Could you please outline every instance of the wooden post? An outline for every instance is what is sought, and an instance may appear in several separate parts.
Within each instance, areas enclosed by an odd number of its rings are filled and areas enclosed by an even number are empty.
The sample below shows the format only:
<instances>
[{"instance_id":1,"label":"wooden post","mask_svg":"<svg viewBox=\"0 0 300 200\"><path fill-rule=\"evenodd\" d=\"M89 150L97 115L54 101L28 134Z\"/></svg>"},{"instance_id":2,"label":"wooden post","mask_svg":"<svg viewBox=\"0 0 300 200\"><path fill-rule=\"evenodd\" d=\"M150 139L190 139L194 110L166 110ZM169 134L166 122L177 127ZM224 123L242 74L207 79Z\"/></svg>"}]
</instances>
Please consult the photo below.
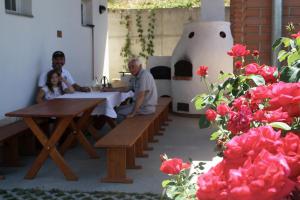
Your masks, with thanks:
<instances>
[{"instance_id":1,"label":"wooden post","mask_svg":"<svg viewBox=\"0 0 300 200\"><path fill-rule=\"evenodd\" d=\"M102 182L115 183L133 183L133 180L129 178L126 177L126 148L111 148L107 149L107 175L105 178L101 179Z\"/></svg>"}]
</instances>

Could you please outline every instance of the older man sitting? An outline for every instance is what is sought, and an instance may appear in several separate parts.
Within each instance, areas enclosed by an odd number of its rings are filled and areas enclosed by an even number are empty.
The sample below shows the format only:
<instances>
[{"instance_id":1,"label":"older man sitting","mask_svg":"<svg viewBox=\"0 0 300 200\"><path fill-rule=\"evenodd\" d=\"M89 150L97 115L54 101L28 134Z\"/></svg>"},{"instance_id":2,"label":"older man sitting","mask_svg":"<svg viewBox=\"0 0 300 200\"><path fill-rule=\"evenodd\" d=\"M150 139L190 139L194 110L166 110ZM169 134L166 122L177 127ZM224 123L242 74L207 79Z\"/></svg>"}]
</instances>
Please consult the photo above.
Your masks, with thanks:
<instances>
[{"instance_id":1,"label":"older man sitting","mask_svg":"<svg viewBox=\"0 0 300 200\"><path fill-rule=\"evenodd\" d=\"M121 90L124 91L133 90L135 94L134 97L133 103L119 107L118 114L129 117L132 117L138 114L144 115L151 114L155 112L158 98L156 85L153 76L149 72L142 68L142 64L138 58L131 58L128 64L128 68L133 77L132 85L128 88ZM109 89L105 89L105 91L112 91Z\"/></svg>"}]
</instances>

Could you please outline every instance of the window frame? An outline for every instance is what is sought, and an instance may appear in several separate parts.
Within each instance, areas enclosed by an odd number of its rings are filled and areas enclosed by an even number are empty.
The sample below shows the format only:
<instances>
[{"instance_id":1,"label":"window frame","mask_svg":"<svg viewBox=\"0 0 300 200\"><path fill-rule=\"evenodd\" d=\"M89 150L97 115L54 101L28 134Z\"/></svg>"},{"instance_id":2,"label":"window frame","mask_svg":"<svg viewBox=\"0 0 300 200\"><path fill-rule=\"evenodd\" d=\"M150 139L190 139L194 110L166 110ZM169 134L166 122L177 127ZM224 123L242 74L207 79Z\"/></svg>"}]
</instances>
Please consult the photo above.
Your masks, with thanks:
<instances>
[{"instance_id":1,"label":"window frame","mask_svg":"<svg viewBox=\"0 0 300 200\"><path fill-rule=\"evenodd\" d=\"M28 17L33 18L32 11L32 0L26 0L28 1L20 0L6 0L4 1L5 5L5 10L6 14L10 14L20 16ZM11 9L7 9L7 1L9 1L10 5L9 5ZM15 2L15 10L12 9L13 2ZM27 7L25 6L30 6L30 9L28 10L24 9ZM26 5L27 4L29 5Z\"/></svg>"}]
</instances>

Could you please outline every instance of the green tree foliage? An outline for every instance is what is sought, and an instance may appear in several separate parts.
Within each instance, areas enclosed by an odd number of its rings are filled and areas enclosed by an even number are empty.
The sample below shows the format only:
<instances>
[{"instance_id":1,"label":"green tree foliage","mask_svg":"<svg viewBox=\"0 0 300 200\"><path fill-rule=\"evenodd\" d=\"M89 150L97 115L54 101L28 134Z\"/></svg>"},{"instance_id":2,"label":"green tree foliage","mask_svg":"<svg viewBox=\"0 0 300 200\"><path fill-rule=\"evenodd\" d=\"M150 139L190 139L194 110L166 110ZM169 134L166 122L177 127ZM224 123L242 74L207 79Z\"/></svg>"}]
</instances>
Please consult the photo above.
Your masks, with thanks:
<instances>
[{"instance_id":1,"label":"green tree foliage","mask_svg":"<svg viewBox=\"0 0 300 200\"><path fill-rule=\"evenodd\" d=\"M108 7L111 9L147 9L168 8L186 8L199 7L200 5L200 1L202 0L108 0ZM230 0L224 0L225 5L229 7L230 1Z\"/></svg>"}]
</instances>

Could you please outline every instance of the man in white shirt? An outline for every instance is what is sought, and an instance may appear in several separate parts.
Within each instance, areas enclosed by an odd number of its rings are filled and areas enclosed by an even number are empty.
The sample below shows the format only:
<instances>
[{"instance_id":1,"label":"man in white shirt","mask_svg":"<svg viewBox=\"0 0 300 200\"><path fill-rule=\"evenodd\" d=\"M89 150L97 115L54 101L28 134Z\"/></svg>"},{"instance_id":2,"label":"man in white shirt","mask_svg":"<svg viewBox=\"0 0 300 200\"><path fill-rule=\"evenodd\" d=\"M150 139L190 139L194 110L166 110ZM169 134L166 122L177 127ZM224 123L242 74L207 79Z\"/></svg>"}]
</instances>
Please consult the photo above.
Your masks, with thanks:
<instances>
[{"instance_id":1,"label":"man in white shirt","mask_svg":"<svg viewBox=\"0 0 300 200\"><path fill-rule=\"evenodd\" d=\"M54 69L61 74L62 78L63 78L67 81L74 87L75 91L86 92L90 92L90 89L87 87L83 87L79 85L76 83L71 75L68 70L64 69L63 67L65 63L65 56L63 52L61 51L55 51L52 56L52 68ZM38 86L41 88L45 86L46 84L48 70L40 75Z\"/></svg>"}]
</instances>

